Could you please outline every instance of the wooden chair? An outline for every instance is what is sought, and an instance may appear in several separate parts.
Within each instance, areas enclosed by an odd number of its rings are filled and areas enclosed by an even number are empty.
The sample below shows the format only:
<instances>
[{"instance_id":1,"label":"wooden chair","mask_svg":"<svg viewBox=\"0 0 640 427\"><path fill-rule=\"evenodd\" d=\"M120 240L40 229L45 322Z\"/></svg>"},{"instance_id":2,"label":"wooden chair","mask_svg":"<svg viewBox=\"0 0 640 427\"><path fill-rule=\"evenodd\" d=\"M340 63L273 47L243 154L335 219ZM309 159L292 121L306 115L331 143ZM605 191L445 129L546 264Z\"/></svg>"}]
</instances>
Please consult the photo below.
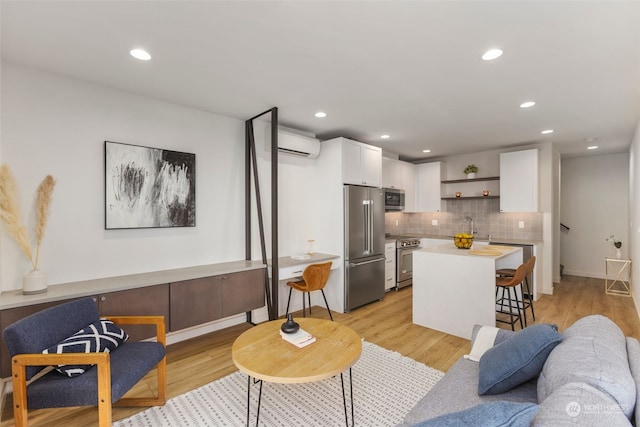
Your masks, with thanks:
<instances>
[{"instance_id":1,"label":"wooden chair","mask_svg":"<svg viewBox=\"0 0 640 427\"><path fill-rule=\"evenodd\" d=\"M118 406L145 406L164 405L166 398L166 336L164 316L126 316L100 317L95 302L89 297L52 307L29 316L7 327L4 331L5 340L11 356L15 426L28 426L28 409L34 409L79 406L98 406L99 427L112 426L112 403ZM124 342L111 352L47 354L41 352L58 344L75 333L101 319L106 318L119 325L134 324L151 324L156 326L157 342ZM156 366L157 368L157 397L120 398ZM42 376L43 367L60 365L93 365L79 376L68 377L52 369ZM37 373L42 375L28 384Z\"/></svg>"},{"instance_id":2,"label":"wooden chair","mask_svg":"<svg viewBox=\"0 0 640 427\"><path fill-rule=\"evenodd\" d=\"M333 319L324 291L324 288L329 278L332 262L328 262L319 264L312 264L306 267L303 273L303 280L288 282L287 284L290 288L290 290L287 305L286 314L289 314L289 309L292 290L295 289L302 292L303 312L303 317L306 317L305 296L306 292L308 296L309 306L309 312L311 315L311 303L310 292L319 290L321 291L331 320Z\"/></svg>"},{"instance_id":3,"label":"wooden chair","mask_svg":"<svg viewBox=\"0 0 640 427\"><path fill-rule=\"evenodd\" d=\"M516 269L513 277L496 277L496 305L500 304L500 309L496 309L496 313L509 314L510 318L510 321L508 321L496 318L496 322L506 323L511 325L511 329L515 330L514 324L519 321L521 329L524 329L521 308L524 311L518 295L518 291L517 287L520 286L520 291L522 291L522 282L523 282L527 272L527 264L523 263ZM505 301L508 306L509 310L508 312L504 310ZM502 293L500 298L497 297L500 289ZM515 307L517 314L513 313ZM506 291L507 296L504 295Z\"/></svg>"},{"instance_id":4,"label":"wooden chair","mask_svg":"<svg viewBox=\"0 0 640 427\"><path fill-rule=\"evenodd\" d=\"M530 307L531 311L533 320L535 321L535 314L533 304L533 295L530 288L528 277L533 271L535 267L536 257L532 256L525 262L527 265L527 270L524 281L523 298L522 305L523 303L523 312L525 313L524 320L525 326L527 326L526 309ZM513 277L515 273L516 269L500 269L496 271L496 275L503 277Z\"/></svg>"}]
</instances>

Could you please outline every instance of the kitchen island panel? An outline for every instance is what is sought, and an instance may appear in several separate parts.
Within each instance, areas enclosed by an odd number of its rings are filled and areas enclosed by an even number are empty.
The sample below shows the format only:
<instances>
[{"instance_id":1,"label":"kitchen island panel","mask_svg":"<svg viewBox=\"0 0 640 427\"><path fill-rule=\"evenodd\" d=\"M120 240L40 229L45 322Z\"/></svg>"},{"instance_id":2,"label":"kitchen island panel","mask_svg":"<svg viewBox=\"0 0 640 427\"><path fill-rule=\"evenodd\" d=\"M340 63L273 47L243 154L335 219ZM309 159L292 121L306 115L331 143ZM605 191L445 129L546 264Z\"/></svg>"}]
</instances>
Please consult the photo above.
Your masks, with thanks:
<instances>
[{"instance_id":1,"label":"kitchen island panel","mask_svg":"<svg viewBox=\"0 0 640 427\"><path fill-rule=\"evenodd\" d=\"M413 263L413 323L461 337L470 339L473 325L495 325L495 272L497 268L515 268L522 263L522 248L514 248L497 256L479 256L470 254L467 250L456 249L452 243L445 245L415 251Z\"/></svg>"}]
</instances>

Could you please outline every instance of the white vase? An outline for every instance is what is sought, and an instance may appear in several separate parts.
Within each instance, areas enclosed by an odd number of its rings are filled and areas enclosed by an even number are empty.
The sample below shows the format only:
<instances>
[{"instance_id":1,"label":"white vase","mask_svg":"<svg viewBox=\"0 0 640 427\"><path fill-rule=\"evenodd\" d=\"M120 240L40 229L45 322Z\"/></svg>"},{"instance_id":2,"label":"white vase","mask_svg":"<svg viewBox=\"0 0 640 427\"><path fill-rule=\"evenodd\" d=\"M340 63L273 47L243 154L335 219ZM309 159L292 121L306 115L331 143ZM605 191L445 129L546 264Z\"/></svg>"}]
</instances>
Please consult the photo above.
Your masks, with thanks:
<instances>
[{"instance_id":1,"label":"white vase","mask_svg":"<svg viewBox=\"0 0 640 427\"><path fill-rule=\"evenodd\" d=\"M616 248L616 257L617 259L621 259L622 257L621 249L620 248Z\"/></svg>"},{"instance_id":2,"label":"white vase","mask_svg":"<svg viewBox=\"0 0 640 427\"><path fill-rule=\"evenodd\" d=\"M476 175L476 173L474 172L470 173L467 173L467 179L475 179Z\"/></svg>"},{"instance_id":3,"label":"white vase","mask_svg":"<svg viewBox=\"0 0 640 427\"><path fill-rule=\"evenodd\" d=\"M23 294L29 295L34 294L42 293L47 291L47 278L46 273L39 270L34 270L24 276L23 281Z\"/></svg>"}]
</instances>

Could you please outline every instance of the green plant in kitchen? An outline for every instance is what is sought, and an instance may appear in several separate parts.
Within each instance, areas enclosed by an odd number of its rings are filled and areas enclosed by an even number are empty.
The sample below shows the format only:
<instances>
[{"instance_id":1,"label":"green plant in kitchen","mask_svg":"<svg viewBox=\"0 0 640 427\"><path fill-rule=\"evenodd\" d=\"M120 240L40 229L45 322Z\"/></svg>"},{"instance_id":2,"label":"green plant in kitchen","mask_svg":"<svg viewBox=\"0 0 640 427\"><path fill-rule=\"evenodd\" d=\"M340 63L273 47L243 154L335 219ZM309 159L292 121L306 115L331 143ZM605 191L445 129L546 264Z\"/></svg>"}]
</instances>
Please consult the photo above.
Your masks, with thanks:
<instances>
[{"instance_id":1,"label":"green plant in kitchen","mask_svg":"<svg viewBox=\"0 0 640 427\"><path fill-rule=\"evenodd\" d=\"M464 172L465 174L476 173L478 172L478 167L474 164L469 164L464 170Z\"/></svg>"}]
</instances>

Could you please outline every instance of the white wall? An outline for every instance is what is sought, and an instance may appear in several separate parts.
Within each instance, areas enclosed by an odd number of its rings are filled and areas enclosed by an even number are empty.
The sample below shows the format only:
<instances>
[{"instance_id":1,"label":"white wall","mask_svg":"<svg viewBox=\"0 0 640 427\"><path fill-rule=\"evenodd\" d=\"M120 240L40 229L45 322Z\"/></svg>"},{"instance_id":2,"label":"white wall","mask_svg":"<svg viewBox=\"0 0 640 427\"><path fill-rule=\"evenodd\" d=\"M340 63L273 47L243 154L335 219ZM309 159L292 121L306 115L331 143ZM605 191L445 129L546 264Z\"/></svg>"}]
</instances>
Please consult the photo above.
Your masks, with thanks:
<instances>
[{"instance_id":1,"label":"white wall","mask_svg":"<svg viewBox=\"0 0 640 427\"><path fill-rule=\"evenodd\" d=\"M632 292L635 302L640 295L640 198L640 171L638 168L640 164L640 122L638 122L633 139L631 143L629 157L629 246L628 248L633 267L632 270ZM636 301L636 308L639 313L638 304Z\"/></svg>"},{"instance_id":2,"label":"white wall","mask_svg":"<svg viewBox=\"0 0 640 427\"><path fill-rule=\"evenodd\" d=\"M615 257L615 248L611 242L607 242L605 238L612 234L623 242L622 253L625 258L629 255L629 234L628 230L629 206L629 154L617 154L566 159L562 161L561 221L571 228L569 232L561 234L561 262L564 266L564 274L601 278L605 277L604 257Z\"/></svg>"},{"instance_id":3,"label":"white wall","mask_svg":"<svg viewBox=\"0 0 640 427\"><path fill-rule=\"evenodd\" d=\"M552 169L553 173L553 182L555 183L553 187L553 202L552 223L554 236L553 241L553 283L559 283L561 279L560 268L561 246L561 200L561 160L560 153L554 149L553 152L553 165Z\"/></svg>"},{"instance_id":4,"label":"white wall","mask_svg":"<svg viewBox=\"0 0 640 427\"><path fill-rule=\"evenodd\" d=\"M10 63L4 62L2 85L2 131L1 161L11 166L18 183L24 217L33 216L33 194L40 180L50 172L57 181L49 222L41 253L41 269L48 273L50 285L89 279L244 259L244 121L221 116ZM197 225L192 228L113 230L104 230L104 140L196 153ZM306 250L306 239L316 237L306 227L314 222L315 209L307 209L312 203L304 190L309 163L282 159L280 189L281 233L281 253ZM1 287L3 291L20 288L23 275L29 271L29 265L7 234L2 232ZM265 153L260 160L260 169L268 174L268 157ZM263 184L263 200L270 200L269 181Z\"/></svg>"},{"instance_id":5,"label":"white wall","mask_svg":"<svg viewBox=\"0 0 640 427\"><path fill-rule=\"evenodd\" d=\"M9 63L3 63L2 98L2 161L11 167L18 183L24 217L33 215L33 194L40 180L47 174L52 174L57 181L49 223L41 251L41 269L48 274L50 284L242 259L244 255L243 224L244 213L243 178L244 127L242 122L208 113ZM104 230L104 140L196 153L196 228L117 230ZM18 289L29 266L11 239L2 232L2 290Z\"/></svg>"}]
</instances>

